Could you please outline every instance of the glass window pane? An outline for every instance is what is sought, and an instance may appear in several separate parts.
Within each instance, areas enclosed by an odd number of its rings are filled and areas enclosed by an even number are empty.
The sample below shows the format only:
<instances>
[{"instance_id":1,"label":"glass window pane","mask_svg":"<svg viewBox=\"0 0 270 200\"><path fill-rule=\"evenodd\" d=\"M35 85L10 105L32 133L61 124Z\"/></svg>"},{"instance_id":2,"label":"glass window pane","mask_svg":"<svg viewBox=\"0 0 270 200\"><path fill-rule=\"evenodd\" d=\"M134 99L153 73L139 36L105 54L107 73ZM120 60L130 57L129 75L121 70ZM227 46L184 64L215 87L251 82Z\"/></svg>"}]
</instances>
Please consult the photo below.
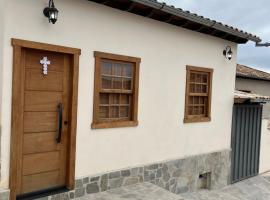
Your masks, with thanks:
<instances>
[{"instance_id":1,"label":"glass window pane","mask_svg":"<svg viewBox=\"0 0 270 200\"><path fill-rule=\"evenodd\" d=\"M196 97L198 96L194 97L194 104L199 104L200 102L200 97Z\"/></svg>"},{"instance_id":2,"label":"glass window pane","mask_svg":"<svg viewBox=\"0 0 270 200\"><path fill-rule=\"evenodd\" d=\"M204 114L204 108L205 107L201 106L199 108L199 114L202 115Z\"/></svg>"},{"instance_id":3,"label":"glass window pane","mask_svg":"<svg viewBox=\"0 0 270 200\"><path fill-rule=\"evenodd\" d=\"M122 78L115 78L114 76L113 81L113 89L122 89Z\"/></svg>"},{"instance_id":4,"label":"glass window pane","mask_svg":"<svg viewBox=\"0 0 270 200\"><path fill-rule=\"evenodd\" d=\"M101 66L101 74L110 75L112 75L112 63L111 63L107 61L102 61Z\"/></svg>"},{"instance_id":5,"label":"glass window pane","mask_svg":"<svg viewBox=\"0 0 270 200\"><path fill-rule=\"evenodd\" d=\"M114 63L113 66L113 76L121 76L122 72L122 65L118 63Z\"/></svg>"},{"instance_id":6,"label":"glass window pane","mask_svg":"<svg viewBox=\"0 0 270 200\"><path fill-rule=\"evenodd\" d=\"M123 118L128 118L129 116L129 106L121 106L120 109L120 117Z\"/></svg>"},{"instance_id":7,"label":"glass window pane","mask_svg":"<svg viewBox=\"0 0 270 200\"><path fill-rule=\"evenodd\" d=\"M189 80L190 82L188 86L189 86L189 93L194 93L192 94L186 94L189 95L188 100L188 104L187 115L202 117L207 117L208 115L208 98L207 94L209 90L209 83L210 73L202 71L203 72L198 71L198 72L194 70L190 72Z\"/></svg>"},{"instance_id":8,"label":"glass window pane","mask_svg":"<svg viewBox=\"0 0 270 200\"><path fill-rule=\"evenodd\" d=\"M120 60L103 57L98 59L95 61L100 62L96 67L99 67L98 71L100 72L99 77L94 77L100 79L95 81L101 83L98 87L98 94L95 94L95 98L99 103L98 108L94 112L94 116L97 121L112 123L112 122L133 120L133 116L132 113L136 111L137 108L133 108L133 94L134 96L133 90L135 87L135 81L132 79L136 78L136 64L129 61L128 56L126 60Z\"/></svg>"},{"instance_id":9,"label":"glass window pane","mask_svg":"<svg viewBox=\"0 0 270 200\"><path fill-rule=\"evenodd\" d=\"M208 81L208 76L209 75L205 74L203 76L203 83L207 83Z\"/></svg>"},{"instance_id":10,"label":"glass window pane","mask_svg":"<svg viewBox=\"0 0 270 200\"><path fill-rule=\"evenodd\" d=\"M198 84L196 86L195 92L197 93L201 93L203 91L201 90L202 86Z\"/></svg>"},{"instance_id":11,"label":"glass window pane","mask_svg":"<svg viewBox=\"0 0 270 200\"><path fill-rule=\"evenodd\" d=\"M112 87L112 78L107 76L102 76L102 89L111 89Z\"/></svg>"},{"instance_id":12,"label":"glass window pane","mask_svg":"<svg viewBox=\"0 0 270 200\"><path fill-rule=\"evenodd\" d=\"M110 118L119 118L119 106L111 106L110 109Z\"/></svg>"},{"instance_id":13,"label":"glass window pane","mask_svg":"<svg viewBox=\"0 0 270 200\"><path fill-rule=\"evenodd\" d=\"M197 83L201 83L201 74L197 73L196 76L196 81Z\"/></svg>"},{"instance_id":14,"label":"glass window pane","mask_svg":"<svg viewBox=\"0 0 270 200\"><path fill-rule=\"evenodd\" d=\"M122 76L127 77L132 77L133 75L133 65L131 64L125 64L123 67L123 71Z\"/></svg>"},{"instance_id":15,"label":"glass window pane","mask_svg":"<svg viewBox=\"0 0 270 200\"><path fill-rule=\"evenodd\" d=\"M118 94L111 94L110 97L111 101L110 104L120 104L120 100L119 102L120 99L120 95Z\"/></svg>"},{"instance_id":16,"label":"glass window pane","mask_svg":"<svg viewBox=\"0 0 270 200\"><path fill-rule=\"evenodd\" d=\"M196 78L196 74L195 73L191 73L190 76L190 80L191 82L195 82Z\"/></svg>"},{"instance_id":17,"label":"glass window pane","mask_svg":"<svg viewBox=\"0 0 270 200\"><path fill-rule=\"evenodd\" d=\"M193 106L189 106L188 110L188 114L191 115L193 115Z\"/></svg>"},{"instance_id":18,"label":"glass window pane","mask_svg":"<svg viewBox=\"0 0 270 200\"><path fill-rule=\"evenodd\" d=\"M199 109L196 105L196 107L193 107L193 114L195 115L199 115Z\"/></svg>"},{"instance_id":19,"label":"glass window pane","mask_svg":"<svg viewBox=\"0 0 270 200\"><path fill-rule=\"evenodd\" d=\"M124 78L123 81L123 89L126 90L132 90L132 79L126 78Z\"/></svg>"},{"instance_id":20,"label":"glass window pane","mask_svg":"<svg viewBox=\"0 0 270 200\"><path fill-rule=\"evenodd\" d=\"M101 93L100 96L100 104L109 104L109 94L105 94Z\"/></svg>"},{"instance_id":21,"label":"glass window pane","mask_svg":"<svg viewBox=\"0 0 270 200\"><path fill-rule=\"evenodd\" d=\"M100 106L99 113L99 117L103 119L109 118L109 107L107 106Z\"/></svg>"},{"instance_id":22,"label":"glass window pane","mask_svg":"<svg viewBox=\"0 0 270 200\"><path fill-rule=\"evenodd\" d=\"M129 104L129 95L126 95L122 94L121 97L121 104Z\"/></svg>"},{"instance_id":23,"label":"glass window pane","mask_svg":"<svg viewBox=\"0 0 270 200\"><path fill-rule=\"evenodd\" d=\"M199 104L202 104L200 105L204 104L204 97L200 97Z\"/></svg>"},{"instance_id":24,"label":"glass window pane","mask_svg":"<svg viewBox=\"0 0 270 200\"><path fill-rule=\"evenodd\" d=\"M190 106L192 104L194 104L194 98L195 97L191 96L189 98L189 102Z\"/></svg>"},{"instance_id":25,"label":"glass window pane","mask_svg":"<svg viewBox=\"0 0 270 200\"><path fill-rule=\"evenodd\" d=\"M207 85L202 85L202 93L207 93Z\"/></svg>"},{"instance_id":26,"label":"glass window pane","mask_svg":"<svg viewBox=\"0 0 270 200\"><path fill-rule=\"evenodd\" d=\"M195 93L196 92L195 89L196 85L194 84L190 84L190 93Z\"/></svg>"},{"instance_id":27,"label":"glass window pane","mask_svg":"<svg viewBox=\"0 0 270 200\"><path fill-rule=\"evenodd\" d=\"M203 100L203 104L206 106L208 106L208 97L204 97Z\"/></svg>"}]
</instances>

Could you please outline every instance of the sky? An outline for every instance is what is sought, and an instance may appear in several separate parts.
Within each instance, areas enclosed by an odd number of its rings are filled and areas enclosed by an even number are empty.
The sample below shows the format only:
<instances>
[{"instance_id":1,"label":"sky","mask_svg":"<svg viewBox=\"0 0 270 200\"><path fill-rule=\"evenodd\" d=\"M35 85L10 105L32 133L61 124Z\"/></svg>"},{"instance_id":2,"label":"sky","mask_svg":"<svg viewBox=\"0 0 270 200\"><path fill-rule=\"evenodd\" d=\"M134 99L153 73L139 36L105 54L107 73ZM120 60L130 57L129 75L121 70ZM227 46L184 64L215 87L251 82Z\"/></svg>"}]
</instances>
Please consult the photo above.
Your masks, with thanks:
<instances>
[{"instance_id":1,"label":"sky","mask_svg":"<svg viewBox=\"0 0 270 200\"><path fill-rule=\"evenodd\" d=\"M254 34L258 36L265 42L270 42L270 0L162 0L170 5L174 5L176 7L184 9L203 16L241 29L247 32ZM265 71L270 72L270 47L255 47L255 42L248 42L247 44L239 45L238 54L238 63L245 65Z\"/></svg>"}]
</instances>

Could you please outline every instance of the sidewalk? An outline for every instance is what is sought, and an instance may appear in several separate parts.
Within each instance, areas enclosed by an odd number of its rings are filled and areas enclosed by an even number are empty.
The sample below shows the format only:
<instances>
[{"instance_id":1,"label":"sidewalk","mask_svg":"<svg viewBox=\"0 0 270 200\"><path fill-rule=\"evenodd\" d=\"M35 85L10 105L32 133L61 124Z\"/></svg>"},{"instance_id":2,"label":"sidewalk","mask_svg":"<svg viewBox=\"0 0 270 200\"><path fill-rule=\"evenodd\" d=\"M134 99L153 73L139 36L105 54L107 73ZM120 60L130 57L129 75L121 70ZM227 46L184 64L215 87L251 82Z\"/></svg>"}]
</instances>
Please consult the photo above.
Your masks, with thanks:
<instances>
[{"instance_id":1,"label":"sidewalk","mask_svg":"<svg viewBox=\"0 0 270 200\"><path fill-rule=\"evenodd\" d=\"M142 183L134 185L123 187L100 193L94 194L84 197L77 199L80 200L270 200L270 173L261 175L226 187L220 190L203 190L198 192L192 193L187 193L180 195L173 194L168 191L150 183Z\"/></svg>"},{"instance_id":2,"label":"sidewalk","mask_svg":"<svg viewBox=\"0 0 270 200\"><path fill-rule=\"evenodd\" d=\"M88 196L79 198L79 200L184 200L181 196L174 194L151 183L142 183L134 185L119 188L100 193L93 194Z\"/></svg>"},{"instance_id":3,"label":"sidewalk","mask_svg":"<svg viewBox=\"0 0 270 200\"><path fill-rule=\"evenodd\" d=\"M265 174L266 175L262 175L252 178L246 180L226 187L220 190L212 191L200 191L200 192L185 194L181 196L183 196L185 200L270 200L270 176Z\"/></svg>"}]
</instances>

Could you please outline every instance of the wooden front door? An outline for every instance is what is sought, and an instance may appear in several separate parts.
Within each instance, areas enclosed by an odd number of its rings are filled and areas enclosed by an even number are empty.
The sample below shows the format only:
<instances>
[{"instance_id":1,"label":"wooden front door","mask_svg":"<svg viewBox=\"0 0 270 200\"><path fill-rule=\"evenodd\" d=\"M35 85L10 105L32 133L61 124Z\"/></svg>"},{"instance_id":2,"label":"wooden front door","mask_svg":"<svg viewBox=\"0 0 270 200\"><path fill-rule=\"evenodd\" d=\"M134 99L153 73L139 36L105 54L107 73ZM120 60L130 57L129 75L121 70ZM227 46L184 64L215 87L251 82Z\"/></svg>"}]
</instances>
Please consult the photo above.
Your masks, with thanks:
<instances>
[{"instance_id":1,"label":"wooden front door","mask_svg":"<svg viewBox=\"0 0 270 200\"><path fill-rule=\"evenodd\" d=\"M71 155L71 146L74 145L74 138L71 137L72 133L72 124L74 125L73 107L74 85L74 58L72 55L60 52L29 48L20 47L20 61L14 64L20 66L20 70L16 71L16 66L14 74L15 87L13 84L13 112L12 115L13 120L12 143L11 151L15 150L11 163L11 172L16 170L16 176L11 173L11 190L16 193L16 196L24 196L46 192L70 186L73 187L71 183L71 168L74 167L74 160L75 152ZM15 194L11 194L11 199L14 199ZM15 80L17 75L20 80ZM16 81L20 81L19 85ZM14 103L17 99L17 104ZM16 113L15 109L19 110Z\"/></svg>"},{"instance_id":2,"label":"wooden front door","mask_svg":"<svg viewBox=\"0 0 270 200\"><path fill-rule=\"evenodd\" d=\"M70 75L70 57L65 54L37 50L23 49L22 54L22 66L24 69L24 94L23 123L24 125L22 133L22 149L20 157L22 165L18 168L20 176L18 176L18 194L23 194L46 189L65 186L66 169L67 133L68 129L69 103L68 101L70 84L69 79Z\"/></svg>"}]
</instances>

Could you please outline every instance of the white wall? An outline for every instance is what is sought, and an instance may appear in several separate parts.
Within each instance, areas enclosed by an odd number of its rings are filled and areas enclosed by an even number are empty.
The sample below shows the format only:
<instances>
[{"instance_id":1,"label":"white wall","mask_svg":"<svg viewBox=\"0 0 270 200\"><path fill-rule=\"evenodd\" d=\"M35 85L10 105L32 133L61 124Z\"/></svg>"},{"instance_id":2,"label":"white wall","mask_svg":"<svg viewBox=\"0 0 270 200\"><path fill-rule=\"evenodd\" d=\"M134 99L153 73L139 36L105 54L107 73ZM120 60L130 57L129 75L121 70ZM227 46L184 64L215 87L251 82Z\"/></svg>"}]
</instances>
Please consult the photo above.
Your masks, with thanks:
<instances>
[{"instance_id":1,"label":"white wall","mask_svg":"<svg viewBox=\"0 0 270 200\"><path fill-rule=\"evenodd\" d=\"M1 153L1 143L2 139L1 128L2 128L1 119L2 95L2 79L3 71L2 73L3 67L3 51L4 49L2 43L3 45L4 28L4 0L0 0L0 170L1 168L1 163L2 165L1 158L2 158ZM0 172L0 181L1 179L1 170Z\"/></svg>"},{"instance_id":2,"label":"white wall","mask_svg":"<svg viewBox=\"0 0 270 200\"><path fill-rule=\"evenodd\" d=\"M10 38L16 38L81 48L80 66L77 140L76 177L91 175L107 171L159 161L215 151L230 148L231 124L236 62L235 56L231 62L226 60L222 54L225 45L231 45L236 56L236 45L227 41L201 34L163 23L106 7L84 0L59 0L55 2L60 14L59 20L56 25L49 24L42 13L46 1L28 0L8 0L5 37L4 45L5 49L3 90L2 119L3 129L2 154L3 162L1 186L8 188L9 162L10 125L12 70L12 48L10 44ZM140 74L139 107L139 127L96 130L91 130L90 126L92 121L93 107L94 60L93 55L94 50L139 57L142 59ZM186 65L214 68L212 108L212 121L208 123L183 124L184 112Z\"/></svg>"},{"instance_id":3,"label":"white wall","mask_svg":"<svg viewBox=\"0 0 270 200\"><path fill-rule=\"evenodd\" d=\"M258 172L263 173L269 171L270 171L270 136L270 130L267 128L269 121L268 119L263 119L262 123L261 140L260 160L260 171Z\"/></svg>"},{"instance_id":4,"label":"white wall","mask_svg":"<svg viewBox=\"0 0 270 200\"><path fill-rule=\"evenodd\" d=\"M4 28L4 0L0 0L0 114L1 112L1 100L2 92L1 94L2 88L2 71L3 55L3 44L2 46L3 42Z\"/></svg>"}]
</instances>

